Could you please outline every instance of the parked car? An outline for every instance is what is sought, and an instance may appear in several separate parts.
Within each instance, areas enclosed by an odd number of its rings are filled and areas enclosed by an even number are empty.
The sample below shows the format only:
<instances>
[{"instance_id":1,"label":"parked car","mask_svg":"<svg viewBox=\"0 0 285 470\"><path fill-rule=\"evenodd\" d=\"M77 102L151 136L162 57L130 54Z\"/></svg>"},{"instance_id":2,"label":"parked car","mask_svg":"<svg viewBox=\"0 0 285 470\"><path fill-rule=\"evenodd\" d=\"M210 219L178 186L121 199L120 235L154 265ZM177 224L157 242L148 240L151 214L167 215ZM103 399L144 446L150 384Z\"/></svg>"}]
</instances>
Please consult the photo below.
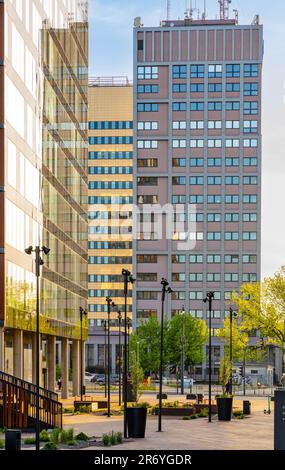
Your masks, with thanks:
<instances>
[{"instance_id":1,"label":"parked car","mask_svg":"<svg viewBox=\"0 0 285 470\"><path fill-rule=\"evenodd\" d=\"M85 371L85 378L84 376L85 382L92 382L92 380L94 376L95 375L89 372Z\"/></svg>"},{"instance_id":2,"label":"parked car","mask_svg":"<svg viewBox=\"0 0 285 470\"><path fill-rule=\"evenodd\" d=\"M99 385L104 385L105 383L105 374L94 374L94 375L91 381L93 383L95 383Z\"/></svg>"}]
</instances>

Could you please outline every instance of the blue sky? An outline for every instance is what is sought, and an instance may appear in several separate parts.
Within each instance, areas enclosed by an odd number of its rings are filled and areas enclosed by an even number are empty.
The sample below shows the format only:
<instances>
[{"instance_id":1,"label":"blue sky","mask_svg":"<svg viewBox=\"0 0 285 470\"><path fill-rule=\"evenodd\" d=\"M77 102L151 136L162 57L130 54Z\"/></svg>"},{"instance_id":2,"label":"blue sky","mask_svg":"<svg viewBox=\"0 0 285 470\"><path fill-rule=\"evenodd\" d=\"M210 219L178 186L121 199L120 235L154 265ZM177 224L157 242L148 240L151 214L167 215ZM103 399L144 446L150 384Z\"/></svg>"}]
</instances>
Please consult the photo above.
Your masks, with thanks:
<instances>
[{"instance_id":1,"label":"blue sky","mask_svg":"<svg viewBox=\"0 0 285 470\"><path fill-rule=\"evenodd\" d=\"M265 50L264 75L263 128L263 196L262 237L262 270L264 275L271 275L280 266L285 263L285 216L282 209L285 202L285 27L284 23L285 13L285 2L281 0L276 0L272 3L267 0L233 0L231 7L239 10L240 23L247 24L251 22L255 14L259 13L264 27ZM155 26L166 17L166 0L90 0L90 76L116 76L127 75L132 79L132 33L134 17L141 16L143 24L147 26ZM182 18L185 8L185 0L172 0L172 19ZM207 0L207 6L208 18L215 18L218 12L218 0ZM203 8L204 0L197 0L197 7Z\"/></svg>"}]
</instances>

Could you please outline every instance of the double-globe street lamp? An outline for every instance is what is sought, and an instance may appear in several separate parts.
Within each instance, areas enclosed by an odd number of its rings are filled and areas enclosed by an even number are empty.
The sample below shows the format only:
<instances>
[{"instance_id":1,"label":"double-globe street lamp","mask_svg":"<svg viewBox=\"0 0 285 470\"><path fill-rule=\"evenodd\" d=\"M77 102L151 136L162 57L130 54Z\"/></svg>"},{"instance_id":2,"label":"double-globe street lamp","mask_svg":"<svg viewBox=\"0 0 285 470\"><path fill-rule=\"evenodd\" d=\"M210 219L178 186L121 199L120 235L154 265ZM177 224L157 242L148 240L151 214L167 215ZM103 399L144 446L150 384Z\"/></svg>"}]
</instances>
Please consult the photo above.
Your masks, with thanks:
<instances>
[{"instance_id":1,"label":"double-globe street lamp","mask_svg":"<svg viewBox=\"0 0 285 470\"><path fill-rule=\"evenodd\" d=\"M124 358L123 381L123 387L124 409L124 436L125 440L128 436L127 429L127 385L128 366L127 343L128 317L127 319L127 305L128 291L129 283L134 284L135 280L132 275L130 271L126 269L122 269L122 273L124 285Z\"/></svg>"},{"instance_id":2,"label":"double-globe street lamp","mask_svg":"<svg viewBox=\"0 0 285 470\"><path fill-rule=\"evenodd\" d=\"M107 412L107 416L109 417L111 416L110 395L110 383L111 367L110 346L110 321L111 307L115 308L116 304L114 303L110 297L106 297L107 308L108 318L108 340L107 359L108 383Z\"/></svg>"},{"instance_id":3,"label":"double-globe street lamp","mask_svg":"<svg viewBox=\"0 0 285 470\"><path fill-rule=\"evenodd\" d=\"M162 293L161 300L162 304L161 311L161 331L160 354L160 361L159 384L159 398L158 421L158 432L162 432L162 388L163 376L162 378L163 372L163 346L164 334L163 336L164 330L164 306L166 294L171 294L173 291L168 282L165 278L162 278L161 284L162 286Z\"/></svg>"},{"instance_id":4,"label":"double-globe street lamp","mask_svg":"<svg viewBox=\"0 0 285 470\"><path fill-rule=\"evenodd\" d=\"M211 382L212 378L212 302L214 298L214 292L211 291L206 294L206 296L203 301L204 303L208 302L209 306L209 349L208 354L209 358L208 365L208 373L209 379L208 377L209 385L209 412L208 419L209 423L210 423L212 419L212 415L211 390L212 386Z\"/></svg>"},{"instance_id":5,"label":"double-globe street lamp","mask_svg":"<svg viewBox=\"0 0 285 470\"><path fill-rule=\"evenodd\" d=\"M41 257L41 253L47 256L50 252L50 249L44 246L36 246L34 249L33 246L29 246L24 252L28 255L35 253L36 280L36 421L35 419L36 424L35 428L36 432L36 451L40 451L40 386L40 308L39 304L40 300L39 295L39 288L40 268L44 263Z\"/></svg>"}]
</instances>

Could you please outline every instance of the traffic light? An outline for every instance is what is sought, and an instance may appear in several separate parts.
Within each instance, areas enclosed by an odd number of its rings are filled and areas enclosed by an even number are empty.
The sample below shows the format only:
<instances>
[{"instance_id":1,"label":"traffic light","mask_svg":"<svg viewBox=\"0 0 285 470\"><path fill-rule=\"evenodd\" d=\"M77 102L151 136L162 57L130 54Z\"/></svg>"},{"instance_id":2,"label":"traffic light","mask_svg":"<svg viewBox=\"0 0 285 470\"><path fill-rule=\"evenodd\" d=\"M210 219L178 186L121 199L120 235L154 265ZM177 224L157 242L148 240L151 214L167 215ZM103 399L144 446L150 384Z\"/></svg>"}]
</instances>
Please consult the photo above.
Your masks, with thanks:
<instances>
[{"instance_id":1,"label":"traffic light","mask_svg":"<svg viewBox=\"0 0 285 470\"><path fill-rule=\"evenodd\" d=\"M239 368L239 375L242 377L244 377L244 368L245 367L241 366Z\"/></svg>"}]
</instances>

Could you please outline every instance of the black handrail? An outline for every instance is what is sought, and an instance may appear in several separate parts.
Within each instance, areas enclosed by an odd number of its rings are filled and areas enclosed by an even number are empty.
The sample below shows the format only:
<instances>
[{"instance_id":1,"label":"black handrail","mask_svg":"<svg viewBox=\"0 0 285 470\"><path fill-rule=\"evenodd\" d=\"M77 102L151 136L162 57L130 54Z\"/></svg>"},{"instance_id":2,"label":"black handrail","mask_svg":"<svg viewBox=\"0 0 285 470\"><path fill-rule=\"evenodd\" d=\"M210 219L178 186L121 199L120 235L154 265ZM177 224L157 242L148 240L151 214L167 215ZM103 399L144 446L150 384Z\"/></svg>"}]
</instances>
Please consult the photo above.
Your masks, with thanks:
<instances>
[{"instance_id":1,"label":"black handrail","mask_svg":"<svg viewBox=\"0 0 285 470\"><path fill-rule=\"evenodd\" d=\"M6 373L0 371L0 379L24 389L33 392L31 393L36 393L36 385L32 383ZM42 387L39 387L40 396L48 398L55 401L58 401L58 394Z\"/></svg>"},{"instance_id":2,"label":"black handrail","mask_svg":"<svg viewBox=\"0 0 285 470\"><path fill-rule=\"evenodd\" d=\"M36 415L36 386L33 384L0 371L0 427L26 429L34 428ZM43 428L53 428L55 427L62 428L62 405L58 400L58 394L40 387L40 426Z\"/></svg>"}]
</instances>

